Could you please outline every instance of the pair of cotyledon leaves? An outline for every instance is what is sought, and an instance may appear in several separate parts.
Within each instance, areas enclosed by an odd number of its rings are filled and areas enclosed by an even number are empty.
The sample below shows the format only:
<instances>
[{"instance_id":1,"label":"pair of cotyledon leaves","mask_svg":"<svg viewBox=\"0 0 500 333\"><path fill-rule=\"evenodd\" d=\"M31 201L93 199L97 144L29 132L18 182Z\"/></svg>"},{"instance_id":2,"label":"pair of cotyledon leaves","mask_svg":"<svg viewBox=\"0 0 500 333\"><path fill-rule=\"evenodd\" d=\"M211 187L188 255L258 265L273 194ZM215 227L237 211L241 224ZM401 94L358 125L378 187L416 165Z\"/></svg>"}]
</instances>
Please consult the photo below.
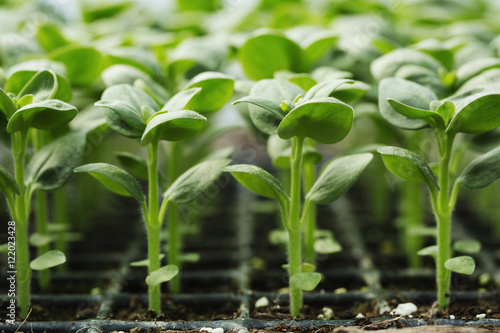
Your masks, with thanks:
<instances>
[{"instance_id":1,"label":"pair of cotyledon leaves","mask_svg":"<svg viewBox=\"0 0 500 333\"><path fill-rule=\"evenodd\" d=\"M431 90L412 82L395 78L386 78L381 81L379 88L379 108L382 116L392 124L401 128L413 130L429 127L451 134L462 133L483 133L500 126L500 91L485 91L477 93L454 96L441 102ZM398 147L382 147L377 150L382 156L388 169L397 176L407 181L424 182L439 189L435 175L424 159L416 153ZM496 149L478 158L469 165L458 179L462 185L472 189L479 189L487 186L500 177L500 149Z\"/></svg>"}]
</instances>

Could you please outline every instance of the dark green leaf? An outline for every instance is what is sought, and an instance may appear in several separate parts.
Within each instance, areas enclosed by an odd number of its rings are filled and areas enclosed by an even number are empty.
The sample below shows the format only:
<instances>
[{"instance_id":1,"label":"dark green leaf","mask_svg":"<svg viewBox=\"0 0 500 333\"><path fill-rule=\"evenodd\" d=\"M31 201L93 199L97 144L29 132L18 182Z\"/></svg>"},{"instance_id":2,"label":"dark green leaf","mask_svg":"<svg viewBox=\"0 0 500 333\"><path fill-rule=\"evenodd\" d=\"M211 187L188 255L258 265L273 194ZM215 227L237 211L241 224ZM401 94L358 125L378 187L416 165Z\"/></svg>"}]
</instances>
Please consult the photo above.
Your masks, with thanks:
<instances>
[{"instance_id":1,"label":"dark green leaf","mask_svg":"<svg viewBox=\"0 0 500 333\"><path fill-rule=\"evenodd\" d=\"M165 282L169 281L179 273L179 270L177 266L173 265L167 265L149 274L146 279L146 283L148 286L153 287Z\"/></svg>"},{"instance_id":2,"label":"dark green leaf","mask_svg":"<svg viewBox=\"0 0 500 333\"><path fill-rule=\"evenodd\" d=\"M369 164L373 157L372 153L365 153L361 154L349 155L338 158L327 164L311 189L306 195L306 199L319 204L327 204L336 200L348 190L355 182L366 167Z\"/></svg>"},{"instance_id":3,"label":"dark green leaf","mask_svg":"<svg viewBox=\"0 0 500 333\"><path fill-rule=\"evenodd\" d=\"M233 165L223 168L223 172L229 172L244 186L251 191L259 195L266 197L279 199L283 200L284 199L288 200L288 196L283 189L280 183L276 178L266 171L254 165L240 164L238 165Z\"/></svg>"},{"instance_id":4,"label":"dark green leaf","mask_svg":"<svg viewBox=\"0 0 500 333\"><path fill-rule=\"evenodd\" d=\"M181 110L183 111L161 112L156 113L149 121L141 139L142 146L144 146L152 142L156 142L161 140L174 141L182 140L195 134L201 130L205 126L207 119L203 116L196 112L187 110Z\"/></svg>"},{"instance_id":5,"label":"dark green leaf","mask_svg":"<svg viewBox=\"0 0 500 333\"><path fill-rule=\"evenodd\" d=\"M386 146L378 148L377 150L381 155L387 169L400 178L406 181L415 182L426 182L429 186L433 186L439 189L439 187L435 176L428 164L421 156L411 151L397 147Z\"/></svg>"},{"instance_id":6,"label":"dark green leaf","mask_svg":"<svg viewBox=\"0 0 500 333\"><path fill-rule=\"evenodd\" d=\"M477 158L468 165L457 180L464 186L471 189L480 189L488 186L500 178L500 146Z\"/></svg>"},{"instance_id":7,"label":"dark green leaf","mask_svg":"<svg viewBox=\"0 0 500 333\"><path fill-rule=\"evenodd\" d=\"M311 291L318 285L321 280L321 274L316 272L309 272L307 273L300 273L296 274L290 278L290 284L293 286L298 288L302 290Z\"/></svg>"},{"instance_id":8,"label":"dark green leaf","mask_svg":"<svg viewBox=\"0 0 500 333\"><path fill-rule=\"evenodd\" d=\"M483 133L500 126L500 112L498 112L500 105L500 92L484 92L469 96L454 103L456 109L455 116L451 121L446 131L448 132L463 133Z\"/></svg>"},{"instance_id":9,"label":"dark green leaf","mask_svg":"<svg viewBox=\"0 0 500 333\"><path fill-rule=\"evenodd\" d=\"M16 111L9 120L7 127L7 131L11 133L31 127L44 130L48 130L53 129L68 123L77 115L77 110L74 106L58 100L47 100L41 102L30 104Z\"/></svg>"},{"instance_id":10,"label":"dark green leaf","mask_svg":"<svg viewBox=\"0 0 500 333\"><path fill-rule=\"evenodd\" d=\"M138 183L134 177L116 166L105 163L91 163L74 168L74 172L86 172L90 174L110 190L113 192L123 196L131 196L140 202L144 202L146 199Z\"/></svg>"},{"instance_id":11,"label":"dark green leaf","mask_svg":"<svg viewBox=\"0 0 500 333\"><path fill-rule=\"evenodd\" d=\"M30 262L31 269L36 270L43 270L60 265L66 262L66 258L63 252L56 250L52 250L47 252L40 256Z\"/></svg>"},{"instance_id":12,"label":"dark green leaf","mask_svg":"<svg viewBox=\"0 0 500 333\"><path fill-rule=\"evenodd\" d=\"M413 130L422 128L427 126L426 122L420 119L415 119L409 118L397 112L388 101L390 99L396 100L401 103L417 109L428 110L431 102L438 99L434 93L428 89L410 81L394 78L386 78L381 81L379 87L379 109L382 116L384 118L393 125L405 129L409 129Z\"/></svg>"},{"instance_id":13,"label":"dark green leaf","mask_svg":"<svg viewBox=\"0 0 500 333\"><path fill-rule=\"evenodd\" d=\"M445 262L445 266L448 270L461 274L470 275L474 272L475 268L475 262L473 258L469 256L458 256L460 257L456 257L449 259Z\"/></svg>"},{"instance_id":14,"label":"dark green leaf","mask_svg":"<svg viewBox=\"0 0 500 333\"><path fill-rule=\"evenodd\" d=\"M79 165L81 161L86 141L85 133L81 132L71 132L59 138L50 143L34 154L27 167L27 171L25 183L34 190L52 191L63 187L69 180L73 174L73 169Z\"/></svg>"},{"instance_id":15,"label":"dark green leaf","mask_svg":"<svg viewBox=\"0 0 500 333\"><path fill-rule=\"evenodd\" d=\"M10 119L11 116L17 111L17 107L14 103L5 92L4 90L0 88L0 110L2 114L4 119L6 120Z\"/></svg>"},{"instance_id":16,"label":"dark green leaf","mask_svg":"<svg viewBox=\"0 0 500 333\"><path fill-rule=\"evenodd\" d=\"M20 195L20 190L17 183L15 179L7 169L0 165L0 191L6 193L14 193L18 195Z\"/></svg>"},{"instance_id":17,"label":"dark green leaf","mask_svg":"<svg viewBox=\"0 0 500 333\"><path fill-rule=\"evenodd\" d=\"M121 165L127 169L131 173L135 176L142 179L148 179L148 174L147 161L143 158L131 153L127 152L117 152L115 155Z\"/></svg>"},{"instance_id":18,"label":"dark green leaf","mask_svg":"<svg viewBox=\"0 0 500 333\"><path fill-rule=\"evenodd\" d=\"M240 99L232 103L235 105L239 103L248 103L259 107L263 109L272 113L277 119L282 120L286 114L281 108L280 105L282 103L276 103L270 100L262 99L251 96L247 96Z\"/></svg>"},{"instance_id":19,"label":"dark green leaf","mask_svg":"<svg viewBox=\"0 0 500 333\"><path fill-rule=\"evenodd\" d=\"M234 88L234 80L230 77L224 74L216 72L204 72L197 75L188 83L187 88L194 88L198 87L203 89L199 93L194 96L187 104L185 108L186 109L202 112L213 112L218 110L224 106L229 101L233 94Z\"/></svg>"},{"instance_id":20,"label":"dark green leaf","mask_svg":"<svg viewBox=\"0 0 500 333\"><path fill-rule=\"evenodd\" d=\"M289 70L300 73L307 70L302 49L292 41L285 37L276 33L267 32L269 33L262 33L248 39L239 50L239 59L246 74L251 79L258 80L273 77L274 73L280 70Z\"/></svg>"},{"instance_id":21,"label":"dark green leaf","mask_svg":"<svg viewBox=\"0 0 500 333\"><path fill-rule=\"evenodd\" d=\"M165 200L170 200L178 204L182 204L191 202L195 200L217 181L222 173L224 168L230 163L230 159L219 159L217 160L208 160L200 163L192 167L186 171L172 183L168 190L164 194Z\"/></svg>"},{"instance_id":22,"label":"dark green leaf","mask_svg":"<svg viewBox=\"0 0 500 333\"><path fill-rule=\"evenodd\" d=\"M294 137L304 138L309 137L321 143L335 143L340 141L346 137L352 127L353 119L353 109L348 105L334 98L325 97L327 98L316 98L301 104L290 112L287 115L281 122L278 129L278 135L285 140Z\"/></svg>"}]
</instances>

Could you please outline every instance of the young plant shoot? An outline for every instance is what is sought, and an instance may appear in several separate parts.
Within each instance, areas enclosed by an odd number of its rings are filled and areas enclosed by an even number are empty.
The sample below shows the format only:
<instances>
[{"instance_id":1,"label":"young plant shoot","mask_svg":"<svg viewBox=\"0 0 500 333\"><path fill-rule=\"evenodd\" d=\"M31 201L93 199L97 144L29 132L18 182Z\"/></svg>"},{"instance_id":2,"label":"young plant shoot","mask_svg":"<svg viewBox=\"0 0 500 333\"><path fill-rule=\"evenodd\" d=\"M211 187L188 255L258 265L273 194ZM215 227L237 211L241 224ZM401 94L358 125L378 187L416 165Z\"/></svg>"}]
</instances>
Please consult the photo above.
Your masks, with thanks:
<instances>
[{"instance_id":1,"label":"young plant shoot","mask_svg":"<svg viewBox=\"0 0 500 333\"><path fill-rule=\"evenodd\" d=\"M66 90L61 77L49 70L42 70L37 72L14 72L7 80L5 90L0 88L0 117L10 137L14 166L14 176L5 168L0 166L0 190L5 194L9 210L16 227L16 248L17 296L21 316L27 316L30 302L30 282L31 270L42 270L62 264L66 260L64 254L57 250L44 252L30 263L28 248L28 223L31 210L31 199L37 191L54 191L64 186L72 174L72 169L79 164L85 142L85 135L80 132L71 132L56 139L46 145L39 145L27 165L27 154L29 136L34 140L45 131L55 129L68 123L78 114L75 107L55 98L64 98L71 92ZM41 227L46 228L45 224Z\"/></svg>"},{"instance_id":2,"label":"young plant shoot","mask_svg":"<svg viewBox=\"0 0 500 333\"><path fill-rule=\"evenodd\" d=\"M160 313L160 284L170 280L178 274L178 266L170 264L160 268L160 232L169 203L182 204L193 201L218 179L221 173L221 168L229 164L230 160L226 159L209 160L192 167L175 180L165 191L162 199L159 198L160 183L158 166L159 162L159 141L177 141L185 139L195 134L205 126L206 118L198 113L184 108L201 89L197 88L182 91L172 97L161 110L155 112L156 102L143 91L126 84L119 84L106 89L97 105L105 107L108 122L111 128L123 135L132 138L140 138L142 146L147 146L147 165L145 170L138 159L131 159L136 167L128 168L137 171L139 177L147 175L149 191L147 198L143 193L134 177L116 166L104 163L89 164L78 167L73 171L89 173L115 193L135 198L140 204L148 236L148 267L149 273L146 279L149 290L149 307Z\"/></svg>"},{"instance_id":3,"label":"young plant shoot","mask_svg":"<svg viewBox=\"0 0 500 333\"><path fill-rule=\"evenodd\" d=\"M379 88L379 108L382 116L392 124L404 129L413 130L431 128L435 133L439 155L439 162L436 175L424 158L412 151L396 147L382 147L378 149L388 170L405 181L426 183L429 189L433 209L437 224L437 245L419 251L420 255L430 255L435 259L436 267L439 310L447 310L449 305L451 272L466 274L472 274L475 267L474 260L468 256L452 257L451 234L451 218L460 186L477 189L488 186L500 176L498 165L500 150L496 149L472 162L458 177L451 172L450 166L463 156L458 151L454 151L452 146L458 133L478 134L494 129L500 125L500 114L497 110L500 106L500 92L484 92L452 96L442 101L430 90L418 84L403 79L387 78L381 81Z\"/></svg>"},{"instance_id":4,"label":"young plant shoot","mask_svg":"<svg viewBox=\"0 0 500 333\"><path fill-rule=\"evenodd\" d=\"M290 310L292 315L299 316L302 305L302 290L310 291L315 288L320 281L321 275L314 271L314 266L302 263L302 232L311 204L327 204L333 202L349 189L372 158L372 154L359 154L342 157L327 163L319 177L306 195L303 206L301 202L301 183L304 143L307 138L326 144L339 142L347 136L353 124L353 108L335 98L329 97L331 91L344 82L333 81L327 89L314 89L314 87L302 98L303 90L285 80L275 80L263 80L261 85L267 85L267 91L282 95L281 103L276 103L276 96L272 99L248 96L234 103L249 103L258 108L250 109L253 122L260 129L269 134L277 133L280 138L285 140L292 139L292 145L290 161L291 166L290 179L290 192L286 193L279 181L265 170L253 165L233 165L225 168L224 171L230 172L239 182L250 190L260 195L277 199L280 205L284 225L288 235L288 264L290 295Z\"/></svg>"}]
</instances>

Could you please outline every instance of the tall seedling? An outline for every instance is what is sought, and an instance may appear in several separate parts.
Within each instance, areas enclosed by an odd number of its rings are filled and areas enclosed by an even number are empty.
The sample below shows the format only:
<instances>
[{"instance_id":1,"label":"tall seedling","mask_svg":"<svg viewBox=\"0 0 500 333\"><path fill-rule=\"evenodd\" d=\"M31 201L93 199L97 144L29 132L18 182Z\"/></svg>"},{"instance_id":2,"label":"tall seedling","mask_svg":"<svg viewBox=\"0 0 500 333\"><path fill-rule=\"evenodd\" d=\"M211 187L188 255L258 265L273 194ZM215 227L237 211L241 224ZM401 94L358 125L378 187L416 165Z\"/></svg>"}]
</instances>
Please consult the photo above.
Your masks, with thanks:
<instances>
[{"instance_id":1,"label":"tall seedling","mask_svg":"<svg viewBox=\"0 0 500 333\"><path fill-rule=\"evenodd\" d=\"M68 123L77 115L76 107L56 99L69 93L60 89L58 83L59 77L51 71L43 70L29 75L14 73L7 80L5 90L0 88L0 106L2 122L10 136L14 166L14 176L4 167L0 168L1 190L5 193L10 213L16 227L16 259L18 302L22 317L28 314L30 299L30 282L31 270L43 270L64 263L66 259L63 253L59 251L50 251L33 260L30 265L28 247L28 223L31 210L31 201L34 194L38 191L52 191L61 188L69 179L72 174L71 170L79 163L85 142L85 135L79 132L75 132L67 134L42 147L31 157L28 165L26 161L29 136L36 137L40 131L52 130Z\"/></svg>"},{"instance_id":2,"label":"tall seedling","mask_svg":"<svg viewBox=\"0 0 500 333\"><path fill-rule=\"evenodd\" d=\"M143 173L143 167L133 168L139 177L147 173L148 187L148 194L147 198L143 193L134 177L116 166L104 163L87 164L76 168L74 172L87 172L101 182L109 189L118 194L135 198L140 204L147 230L148 238L148 259L147 264L149 273L146 279L149 290L149 307L158 312L161 310L160 303L160 284L170 280L178 274L178 266L170 264L160 268L160 232L169 203L182 204L193 201L218 179L221 173L221 168L231 162L226 159L210 160L203 162L189 169L173 182L165 191L162 199L158 198L160 185L158 168L159 158L159 147L160 141L177 141L185 139L195 134L205 126L206 118L198 113L184 108L201 89L197 88L182 91L172 97L159 111L154 111L157 107L153 99L143 91L126 84L119 84L106 89L97 105L105 107L108 124L114 130L127 137L140 138L142 146L147 146L147 168Z\"/></svg>"},{"instance_id":3,"label":"tall seedling","mask_svg":"<svg viewBox=\"0 0 500 333\"><path fill-rule=\"evenodd\" d=\"M500 126L500 92L485 92L460 95L441 100L429 89L412 82L400 79L387 78L381 81L379 88L379 106L382 116L394 125L409 130L417 130L430 127L435 133L439 155L439 162L436 175L422 156L411 151L396 147L382 147L378 149L386 166L392 173L406 181L426 183L429 189L433 209L437 222L437 246L423 249L419 253L423 255L430 255L435 259L437 276L438 301L440 310L447 310L449 306L451 271L471 275L475 267L474 260L468 256L452 257L451 234L451 217L456 201L460 185L470 188L480 188L488 186L500 176L498 161L500 150L496 149L473 162L457 177L450 171L450 164L462 155L453 151L453 144L458 133L483 133ZM463 251L468 249L458 243L458 247Z\"/></svg>"},{"instance_id":4,"label":"tall seedling","mask_svg":"<svg viewBox=\"0 0 500 333\"><path fill-rule=\"evenodd\" d=\"M301 179L304 141L308 138L321 143L336 143L345 138L351 129L353 118L353 109L348 105L332 97L321 97L307 93L302 100L296 93L297 89L287 81L279 80L266 80L271 90L277 87L286 96L281 103L254 96L249 96L238 101L252 104L258 107L251 114L255 125L269 134L277 133L281 139L292 139L290 183L290 190L287 194L278 180L266 171L256 166L243 164L226 167L224 170L231 173L239 182L252 191L263 196L277 199L281 208L284 226L288 234L288 263L290 294L290 310L292 315L299 316L302 305L302 290L313 290L320 281L321 275L315 271L313 266L302 263L302 230L312 203L326 204L334 201L349 189L372 158L370 153L341 157L327 164L309 192L305 196L304 205L301 204Z\"/></svg>"}]
</instances>

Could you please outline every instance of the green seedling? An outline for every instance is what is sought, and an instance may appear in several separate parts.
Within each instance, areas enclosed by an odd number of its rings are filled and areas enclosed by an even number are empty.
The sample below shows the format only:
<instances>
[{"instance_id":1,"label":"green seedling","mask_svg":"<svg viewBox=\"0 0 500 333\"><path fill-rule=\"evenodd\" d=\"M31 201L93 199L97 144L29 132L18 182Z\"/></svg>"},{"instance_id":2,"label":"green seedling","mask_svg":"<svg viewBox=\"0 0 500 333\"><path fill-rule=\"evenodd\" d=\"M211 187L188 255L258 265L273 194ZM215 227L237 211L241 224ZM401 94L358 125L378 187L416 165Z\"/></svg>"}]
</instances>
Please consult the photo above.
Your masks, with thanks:
<instances>
[{"instance_id":1,"label":"green seedling","mask_svg":"<svg viewBox=\"0 0 500 333\"><path fill-rule=\"evenodd\" d=\"M11 74L6 83L6 90L0 88L0 111L1 121L10 137L14 167L14 176L5 168L1 166L1 191L5 194L12 219L15 223L16 239L16 259L18 302L22 317L28 314L30 300L30 278L32 269L43 270L60 264L65 261L61 252L45 252L39 259L35 259L30 268L28 246L28 223L31 210L32 196L40 191L54 191L64 186L72 174L71 170L79 164L85 141L85 135L80 132L70 132L45 145L40 145L27 164L28 137L32 137L34 142L49 130L59 128L72 120L77 114L77 108L53 97L69 94L61 89L58 83L60 79L55 73L49 70L42 70L30 75L25 72ZM37 228L47 228L43 223Z\"/></svg>"},{"instance_id":2,"label":"green seedling","mask_svg":"<svg viewBox=\"0 0 500 333\"><path fill-rule=\"evenodd\" d=\"M303 99L299 98L304 91L285 80L264 80L269 90L283 96L281 103L277 103L275 98L271 99L248 96L234 103L245 102L257 107L249 110L255 125L268 134L277 133L281 139L292 141L290 160L290 190L288 194L277 179L266 171L256 166L243 164L226 167L224 170L231 173L238 181L250 190L262 196L277 199L281 208L283 223L288 234L288 262L291 315L299 316L302 305L302 290L313 290L320 281L321 275L311 269L311 264L302 264L302 232L311 204L327 204L333 202L349 189L372 158L372 154L367 153L347 156L336 159L327 164L310 190L306 193L303 207L301 203L301 180L303 169L304 143L307 138L322 143L336 143L345 138L351 129L354 114L352 107L333 97L327 97L334 88L345 82L330 82L330 89L310 89ZM319 94L322 90L326 96Z\"/></svg>"},{"instance_id":3,"label":"green seedling","mask_svg":"<svg viewBox=\"0 0 500 333\"><path fill-rule=\"evenodd\" d=\"M439 309L448 310L450 295L450 283L451 271L470 275L474 269L474 261L469 257L452 257L451 236L451 218L460 186L476 189L488 186L500 176L498 161L499 149L495 149L474 161L457 177L450 168L463 155L452 148L458 133L478 134L492 130L500 125L500 116L497 110L500 104L500 94L496 92L484 92L453 96L441 101L430 89L409 81L393 78L387 78L381 81L379 88L379 106L382 116L392 124L404 129L415 130L430 127L435 133L439 155L439 162L435 174L423 157L411 151L396 147L382 147L378 149L386 166L392 173L406 181L425 183L429 189L433 209L437 222L437 246L421 250L420 255L433 255L436 265Z\"/></svg>"},{"instance_id":4,"label":"green seedling","mask_svg":"<svg viewBox=\"0 0 500 333\"><path fill-rule=\"evenodd\" d=\"M195 88L182 91L175 95L158 111L155 101L143 91L126 84L119 84L106 89L97 105L105 107L108 125L115 131L127 137L140 139L142 145L147 147L146 170L142 160L121 154L120 160L126 163L129 169L140 178L146 177L149 185L147 199L134 177L116 166L104 163L87 164L76 168L74 172L87 172L116 194L134 197L140 204L148 235L148 276L146 280L149 290L149 307L160 312L160 283L168 281L178 274L178 266L170 262L168 266L160 267L160 233L169 205L189 203L193 201L218 179L221 173L221 168L229 163L229 159L218 159L205 161L187 170L166 188L162 199L159 198L160 181L159 176L159 147L160 141L176 142L185 139L197 133L205 126L206 118L197 112L184 109L196 94L200 93L201 88ZM169 229L178 227L169 222Z\"/></svg>"}]
</instances>

